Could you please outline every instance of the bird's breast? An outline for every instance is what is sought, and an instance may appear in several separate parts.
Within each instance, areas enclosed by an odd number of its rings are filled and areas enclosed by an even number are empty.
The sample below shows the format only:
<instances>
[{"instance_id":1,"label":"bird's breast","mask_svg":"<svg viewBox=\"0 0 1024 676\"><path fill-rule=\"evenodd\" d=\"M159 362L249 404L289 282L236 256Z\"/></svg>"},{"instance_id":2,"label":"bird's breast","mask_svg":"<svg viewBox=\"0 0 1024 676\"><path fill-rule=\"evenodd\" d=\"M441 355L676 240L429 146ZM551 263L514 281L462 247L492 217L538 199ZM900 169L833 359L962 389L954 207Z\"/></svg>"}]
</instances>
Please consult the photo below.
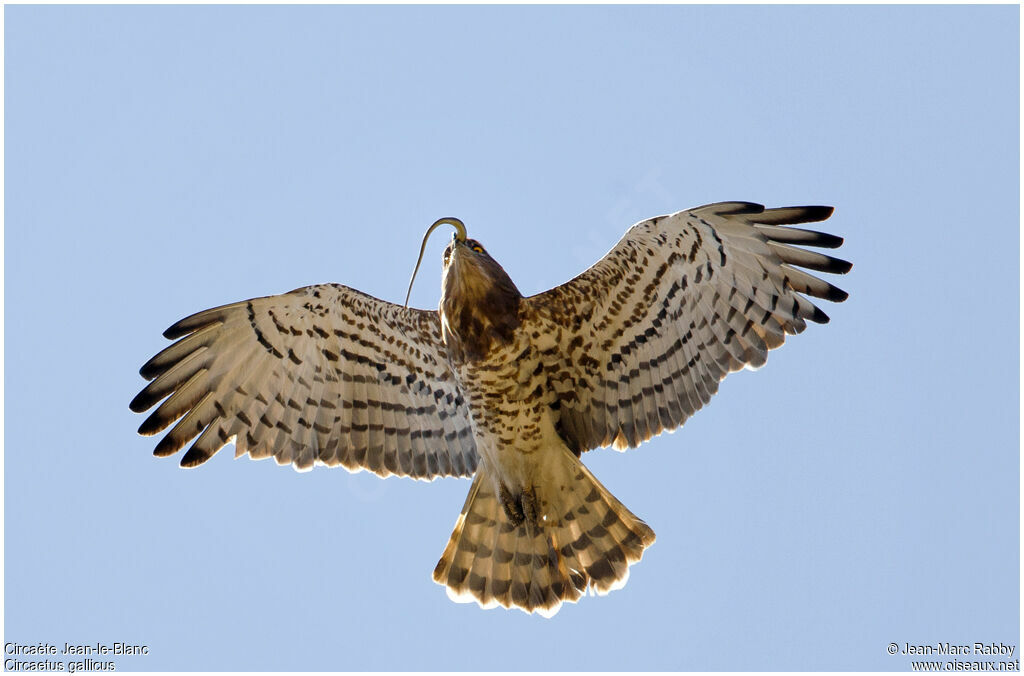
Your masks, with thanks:
<instances>
[{"instance_id":1,"label":"bird's breast","mask_svg":"<svg viewBox=\"0 0 1024 676\"><path fill-rule=\"evenodd\" d=\"M495 356L496 351L515 342L517 330L520 326L519 309L519 297L510 297L497 294L486 294L479 298L460 296L442 299L440 312L443 336L451 358L456 366L464 362L481 362Z\"/></svg>"},{"instance_id":2,"label":"bird's breast","mask_svg":"<svg viewBox=\"0 0 1024 676\"><path fill-rule=\"evenodd\" d=\"M493 346L487 357L478 361L467 361L455 369L466 399L479 450L489 466L496 469L498 476L513 486L523 485L537 461L535 455L551 446L553 431L549 399L552 395L543 370L538 368L542 357L525 332L519 331L511 342Z\"/></svg>"}]
</instances>

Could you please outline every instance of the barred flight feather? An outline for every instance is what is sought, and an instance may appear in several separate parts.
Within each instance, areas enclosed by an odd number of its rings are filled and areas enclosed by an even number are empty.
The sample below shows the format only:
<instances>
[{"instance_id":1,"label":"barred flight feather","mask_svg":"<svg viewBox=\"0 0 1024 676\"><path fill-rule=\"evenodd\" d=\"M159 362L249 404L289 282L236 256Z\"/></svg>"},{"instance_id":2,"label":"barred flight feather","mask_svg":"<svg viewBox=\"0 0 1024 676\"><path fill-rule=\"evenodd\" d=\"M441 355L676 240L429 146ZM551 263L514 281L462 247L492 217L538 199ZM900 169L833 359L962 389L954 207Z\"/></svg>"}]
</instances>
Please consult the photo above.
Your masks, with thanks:
<instances>
[{"instance_id":1,"label":"barred flight feather","mask_svg":"<svg viewBox=\"0 0 1024 676\"><path fill-rule=\"evenodd\" d=\"M536 317L532 330L546 332L557 326L579 325L579 331L563 335L562 346L546 364L551 384L559 395L559 429L570 437L569 446L585 450L611 445L618 449L636 446L659 432L679 426L712 398L727 373L764 364L769 350L781 346L786 336L804 331L806 321L826 323L829 317L804 296L842 302L847 293L799 268L842 274L852 269L849 262L795 246L839 247L841 237L785 226L820 221L832 215L831 207L789 207L769 210L758 204L736 202L715 204L644 221L635 225L603 259L570 282L525 300L526 312ZM675 405L659 408L638 403L658 400L649 394L650 380L661 357L675 365L664 388L675 393ZM580 338L596 347L587 358L606 365L606 373L599 373L572 354L569 341ZM672 340L658 339L664 326L670 327ZM575 397L564 397L566 383L573 384Z\"/></svg>"},{"instance_id":2,"label":"barred flight feather","mask_svg":"<svg viewBox=\"0 0 1024 676\"><path fill-rule=\"evenodd\" d=\"M198 436L181 460L182 467L199 466L232 439L238 456L247 453L255 459L270 457L304 471L317 464L427 479L439 476L471 476L478 461L467 410L446 354L436 313L402 308L340 285L322 285L298 289L290 293L221 306L192 315L167 328L164 336L178 340L145 363L139 373L151 381L131 402L131 409L140 413L163 401L139 429L140 434L156 434L175 424L154 451L160 456L173 455Z\"/></svg>"}]
</instances>

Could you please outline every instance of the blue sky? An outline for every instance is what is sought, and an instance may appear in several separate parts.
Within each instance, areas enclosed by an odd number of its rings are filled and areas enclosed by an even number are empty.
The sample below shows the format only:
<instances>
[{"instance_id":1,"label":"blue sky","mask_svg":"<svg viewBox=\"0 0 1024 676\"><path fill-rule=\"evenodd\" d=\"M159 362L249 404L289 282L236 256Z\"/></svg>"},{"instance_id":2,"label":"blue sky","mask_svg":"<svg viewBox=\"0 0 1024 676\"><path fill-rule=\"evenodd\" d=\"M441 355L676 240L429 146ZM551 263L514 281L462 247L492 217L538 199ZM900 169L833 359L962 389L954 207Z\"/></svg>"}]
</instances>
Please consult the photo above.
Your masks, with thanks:
<instances>
[{"instance_id":1,"label":"blue sky","mask_svg":"<svg viewBox=\"0 0 1024 676\"><path fill-rule=\"evenodd\" d=\"M5 339L5 642L146 643L150 655L117 660L118 670L399 669L823 669L906 670L911 658L886 654L888 643L1019 643L1019 9L1015 7L228 7L10 6L5 9ZM196 471L150 456L156 439L138 437L128 402L143 384L137 368L165 344L162 329L195 310L320 282L340 282L401 303L423 229L440 216L460 216L528 295L563 282L597 261L638 219L731 198L780 205L822 203L838 208L824 229L848 238L840 254L856 266L840 283L851 300L825 309L834 320L789 340L760 372L733 374L710 405L679 430L622 455L606 449L584 457L596 476L659 535L623 590L566 607L552 620L452 603L429 578L468 490L468 481L412 482L321 468L306 474L222 452ZM443 239L429 246L411 302L435 307Z\"/></svg>"}]
</instances>

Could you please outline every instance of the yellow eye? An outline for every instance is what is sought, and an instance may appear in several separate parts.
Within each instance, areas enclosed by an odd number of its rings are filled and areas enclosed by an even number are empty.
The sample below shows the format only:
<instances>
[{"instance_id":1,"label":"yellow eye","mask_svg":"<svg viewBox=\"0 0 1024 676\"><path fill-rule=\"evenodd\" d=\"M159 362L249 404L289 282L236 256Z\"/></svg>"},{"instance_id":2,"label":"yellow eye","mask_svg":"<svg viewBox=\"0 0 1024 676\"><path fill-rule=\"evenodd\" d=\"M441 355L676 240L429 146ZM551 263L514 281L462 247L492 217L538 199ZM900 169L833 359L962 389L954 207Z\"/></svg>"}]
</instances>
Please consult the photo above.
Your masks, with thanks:
<instances>
[{"instance_id":1,"label":"yellow eye","mask_svg":"<svg viewBox=\"0 0 1024 676\"><path fill-rule=\"evenodd\" d=\"M483 253L484 251L482 247L478 245L474 245L470 248L475 252L479 253Z\"/></svg>"}]
</instances>

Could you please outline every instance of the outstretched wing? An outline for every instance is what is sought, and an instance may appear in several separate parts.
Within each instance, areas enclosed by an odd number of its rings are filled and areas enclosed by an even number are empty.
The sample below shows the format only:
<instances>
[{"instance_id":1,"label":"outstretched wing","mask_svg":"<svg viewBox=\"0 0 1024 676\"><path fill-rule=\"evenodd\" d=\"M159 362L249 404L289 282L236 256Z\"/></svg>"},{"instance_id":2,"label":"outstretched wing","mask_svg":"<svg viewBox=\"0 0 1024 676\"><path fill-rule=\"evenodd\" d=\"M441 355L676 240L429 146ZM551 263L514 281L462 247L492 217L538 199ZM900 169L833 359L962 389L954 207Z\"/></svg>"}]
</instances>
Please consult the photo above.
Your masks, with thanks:
<instances>
[{"instance_id":1,"label":"outstretched wing","mask_svg":"<svg viewBox=\"0 0 1024 676\"><path fill-rule=\"evenodd\" d=\"M425 479L446 475L470 476L476 468L477 456L467 408L448 361L437 313L400 307L338 284L305 287L282 295L254 299L207 310L181 320L165 331L165 338L180 339L148 361L139 373L151 381L130 404L132 411L143 412L168 397L139 428L140 435L155 435L178 421L153 452L160 457L174 454L199 435L180 462L185 468L201 464L233 439L237 456L247 453L256 460L272 456L279 462L305 471L317 463L358 471L361 467L384 477L392 474Z\"/></svg>"},{"instance_id":2,"label":"outstretched wing","mask_svg":"<svg viewBox=\"0 0 1024 676\"><path fill-rule=\"evenodd\" d=\"M847 293L797 268L844 274L852 264L799 246L834 248L842 244L841 237L784 226L824 220L832 214L832 207L790 207L765 210L762 205L732 202L714 204L637 223L603 259L570 282L525 300L525 329L540 335L546 368L555 393L559 431L576 453L601 446L634 447L662 431L674 429L710 400L724 376L745 366L764 365L768 350L781 346L787 334L803 332L807 321L826 323L829 317L804 296L842 302Z\"/></svg>"}]
</instances>

